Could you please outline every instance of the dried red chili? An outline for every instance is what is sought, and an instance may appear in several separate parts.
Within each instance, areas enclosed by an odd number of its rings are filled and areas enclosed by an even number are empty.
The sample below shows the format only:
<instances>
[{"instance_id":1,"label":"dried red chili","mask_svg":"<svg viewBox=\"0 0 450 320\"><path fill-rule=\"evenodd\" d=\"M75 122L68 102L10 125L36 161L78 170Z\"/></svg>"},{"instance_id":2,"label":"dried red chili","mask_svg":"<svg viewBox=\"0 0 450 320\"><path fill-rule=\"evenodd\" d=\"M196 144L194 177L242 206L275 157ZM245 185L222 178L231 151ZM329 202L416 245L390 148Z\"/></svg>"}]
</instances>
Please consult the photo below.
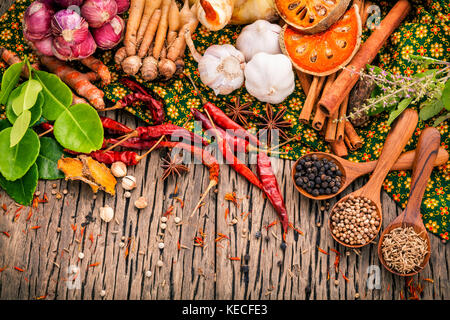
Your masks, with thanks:
<instances>
[{"instance_id":1,"label":"dried red chili","mask_svg":"<svg viewBox=\"0 0 450 320\"><path fill-rule=\"evenodd\" d=\"M16 266L14 266L14 269L20 272L24 272L24 269L20 268Z\"/></svg>"},{"instance_id":2,"label":"dried red chili","mask_svg":"<svg viewBox=\"0 0 450 320\"><path fill-rule=\"evenodd\" d=\"M329 253L319 247L317 247L319 251L320 252L324 254L328 255Z\"/></svg>"},{"instance_id":3,"label":"dried red chili","mask_svg":"<svg viewBox=\"0 0 450 320\"><path fill-rule=\"evenodd\" d=\"M109 133L112 134L119 134L124 135L129 133L133 130L127 126L117 121L107 117L101 116L100 115L100 119L102 123L103 128Z\"/></svg>"}]
</instances>

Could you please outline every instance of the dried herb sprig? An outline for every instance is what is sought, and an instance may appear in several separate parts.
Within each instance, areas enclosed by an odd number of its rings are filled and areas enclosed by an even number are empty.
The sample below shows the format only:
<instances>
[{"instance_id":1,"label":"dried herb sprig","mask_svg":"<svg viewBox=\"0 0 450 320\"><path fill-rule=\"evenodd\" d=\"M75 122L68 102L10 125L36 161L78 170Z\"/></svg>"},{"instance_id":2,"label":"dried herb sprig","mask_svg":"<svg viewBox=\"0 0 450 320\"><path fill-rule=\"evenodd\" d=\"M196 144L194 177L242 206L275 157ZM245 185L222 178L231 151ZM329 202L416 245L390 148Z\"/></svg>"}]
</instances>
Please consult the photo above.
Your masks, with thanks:
<instances>
[{"instance_id":1,"label":"dried herb sprig","mask_svg":"<svg viewBox=\"0 0 450 320\"><path fill-rule=\"evenodd\" d=\"M390 111L388 122L390 125L409 105L421 102L419 116L421 120L427 120L439 114L444 109L447 111L436 120L434 126L450 118L450 74L450 63L448 62L422 56L410 55L410 61L419 65L423 68L427 68L431 65L440 65L444 67L437 69L431 69L424 72L415 74L410 77L390 73L376 66L367 66L368 71L354 72L359 74L360 77L365 78L376 83L377 87L372 93L372 97L368 99L364 105L356 111L347 115L346 119L351 119L358 117L363 114L374 115L382 112L386 110ZM340 119L337 121L343 121L344 119Z\"/></svg>"}]
</instances>

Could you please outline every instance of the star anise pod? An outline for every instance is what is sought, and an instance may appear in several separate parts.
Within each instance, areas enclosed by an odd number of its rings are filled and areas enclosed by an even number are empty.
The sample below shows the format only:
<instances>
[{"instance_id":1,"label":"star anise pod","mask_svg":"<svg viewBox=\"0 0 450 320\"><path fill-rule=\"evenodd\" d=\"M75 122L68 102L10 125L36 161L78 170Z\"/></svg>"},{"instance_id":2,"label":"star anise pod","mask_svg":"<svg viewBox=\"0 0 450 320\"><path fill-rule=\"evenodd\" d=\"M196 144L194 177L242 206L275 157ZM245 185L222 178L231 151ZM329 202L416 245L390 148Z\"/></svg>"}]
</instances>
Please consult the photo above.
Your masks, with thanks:
<instances>
[{"instance_id":1,"label":"star anise pod","mask_svg":"<svg viewBox=\"0 0 450 320\"><path fill-rule=\"evenodd\" d=\"M230 117L233 121L237 121L244 125L246 127L248 127L248 124L246 116L248 116L252 114L253 113L247 109L251 105L251 101L243 104L240 103L240 98L241 97L237 96L234 105L228 104L226 104L226 105L229 111L230 112L226 113L228 117Z\"/></svg>"},{"instance_id":2,"label":"star anise pod","mask_svg":"<svg viewBox=\"0 0 450 320\"><path fill-rule=\"evenodd\" d=\"M255 124L262 130L268 130L264 133L267 137L267 144L270 145L272 144L272 130L278 130L278 136L285 140L290 138L284 130L288 128L292 127L292 125L289 121L283 120L283 117L287 111L286 107L284 107L276 113L274 114L273 106L267 103L266 105L265 116L257 115L263 122Z\"/></svg>"},{"instance_id":3,"label":"star anise pod","mask_svg":"<svg viewBox=\"0 0 450 320\"><path fill-rule=\"evenodd\" d=\"M174 176L176 175L181 176L182 171L183 172L188 172L189 168L183 164L182 159L182 157L176 155L172 157L171 158L170 153L167 157L162 159L163 163L161 166L164 170L162 178L163 181L170 176Z\"/></svg>"}]
</instances>

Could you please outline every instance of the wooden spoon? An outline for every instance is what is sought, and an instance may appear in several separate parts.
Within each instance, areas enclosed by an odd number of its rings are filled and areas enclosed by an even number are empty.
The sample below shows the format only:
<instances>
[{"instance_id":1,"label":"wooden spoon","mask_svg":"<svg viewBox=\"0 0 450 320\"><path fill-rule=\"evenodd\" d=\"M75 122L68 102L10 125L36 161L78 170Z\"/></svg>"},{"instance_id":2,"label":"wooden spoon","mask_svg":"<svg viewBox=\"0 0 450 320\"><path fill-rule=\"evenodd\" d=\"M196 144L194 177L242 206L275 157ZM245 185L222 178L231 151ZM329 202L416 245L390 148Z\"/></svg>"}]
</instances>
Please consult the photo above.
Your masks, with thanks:
<instances>
[{"instance_id":1,"label":"wooden spoon","mask_svg":"<svg viewBox=\"0 0 450 320\"><path fill-rule=\"evenodd\" d=\"M334 210L339 204L347 201L349 197L362 198L367 198L376 207L376 211L380 221L375 236L364 244L355 245L351 245L340 240L331 232L334 239L342 245L353 248L359 248L368 244L374 240L381 229L382 221L382 213L380 197L380 190L384 180L390 170L400 155L413 133L418 121L418 115L416 111L412 109L406 109L395 122L387 137L376 167L372 175L366 185L339 200L333 207L330 212L329 223L330 230L332 230L331 223L332 221L331 216Z\"/></svg>"},{"instance_id":2,"label":"wooden spoon","mask_svg":"<svg viewBox=\"0 0 450 320\"><path fill-rule=\"evenodd\" d=\"M305 155L299 158L294 165L292 172L292 178L294 182L294 185L299 192L306 197L315 200L324 200L332 198L336 196L348 187L353 181L362 176L371 173L375 169L378 162L377 160L366 162L362 162L358 163L347 160L332 154L320 152L314 152ZM325 158L335 163L339 168L342 173L341 180L341 186L338 192L328 195L313 196L305 190L297 185L295 182L296 167L301 159L315 154L320 159ZM416 150L412 150L402 154L397 160L390 170L392 171L401 170L405 171L413 168L414 159L416 154ZM440 147L436 158L434 162L434 166L440 166L446 164L449 158L449 154L445 148Z\"/></svg>"},{"instance_id":3,"label":"wooden spoon","mask_svg":"<svg viewBox=\"0 0 450 320\"><path fill-rule=\"evenodd\" d=\"M411 189L407 206L403 212L386 227L381 236L378 245L378 253L380 261L386 269L395 274L401 276L413 276L422 270L428 262L430 257L430 241L420 213L420 208L423 196L430 176L433 169L433 163L437 156L440 143L440 132L435 128L430 127L424 129L419 139L416 156L413 168L411 183ZM420 267L413 272L406 274L399 273L388 267L384 259L381 251L384 238L386 234L399 227L403 228L408 227L413 227L416 233L420 235L427 243L428 251Z\"/></svg>"}]
</instances>

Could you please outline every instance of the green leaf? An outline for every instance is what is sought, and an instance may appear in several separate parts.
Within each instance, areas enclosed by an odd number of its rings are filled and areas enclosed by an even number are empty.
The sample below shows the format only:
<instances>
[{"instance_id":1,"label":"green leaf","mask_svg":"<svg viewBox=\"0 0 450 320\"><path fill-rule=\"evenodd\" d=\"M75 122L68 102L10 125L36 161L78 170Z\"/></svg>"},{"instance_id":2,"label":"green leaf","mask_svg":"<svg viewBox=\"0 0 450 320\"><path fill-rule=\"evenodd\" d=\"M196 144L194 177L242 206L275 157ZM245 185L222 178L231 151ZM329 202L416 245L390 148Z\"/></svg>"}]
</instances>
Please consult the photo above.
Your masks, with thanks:
<instances>
[{"instance_id":1,"label":"green leaf","mask_svg":"<svg viewBox=\"0 0 450 320\"><path fill-rule=\"evenodd\" d=\"M434 123L433 126L437 126L444 121L450 119L450 112L448 113L447 113L437 118Z\"/></svg>"},{"instance_id":2,"label":"green leaf","mask_svg":"<svg viewBox=\"0 0 450 320\"><path fill-rule=\"evenodd\" d=\"M421 109L419 114L419 118L423 121L425 121L435 116L440 113L440 112L444 107L442 100L437 98L422 104Z\"/></svg>"},{"instance_id":3,"label":"green leaf","mask_svg":"<svg viewBox=\"0 0 450 320\"><path fill-rule=\"evenodd\" d=\"M28 109L22 112L22 113L17 119L13 125L10 136L10 146L11 148L18 144L24 136L29 126L31 118L31 113Z\"/></svg>"},{"instance_id":4,"label":"green leaf","mask_svg":"<svg viewBox=\"0 0 450 320\"><path fill-rule=\"evenodd\" d=\"M39 93L42 89L42 85L38 81L34 80L28 80L24 85L21 90L20 95L14 99L12 104L12 108L15 114L19 116L22 112L29 109L35 105Z\"/></svg>"},{"instance_id":5,"label":"green leaf","mask_svg":"<svg viewBox=\"0 0 450 320\"><path fill-rule=\"evenodd\" d=\"M56 139L63 147L76 152L87 153L100 149L103 143L103 128L98 113L94 108L87 104L77 104L63 112L54 123L54 135Z\"/></svg>"},{"instance_id":6,"label":"green leaf","mask_svg":"<svg viewBox=\"0 0 450 320\"><path fill-rule=\"evenodd\" d=\"M38 135L33 130L29 129L26 132L22 140L17 145L12 148L9 147L12 128L7 128L0 132L0 172L7 180L14 181L24 176L25 174L35 162L39 153L40 145Z\"/></svg>"},{"instance_id":7,"label":"green leaf","mask_svg":"<svg viewBox=\"0 0 450 320\"><path fill-rule=\"evenodd\" d=\"M42 108L44 104L44 96L42 92L40 92L38 96L38 98L35 105L30 109L31 115L30 126L34 125L38 121L40 120L42 113ZM16 96L20 94L20 90L17 90L21 87L19 87L12 91L12 92L8 100L8 102L6 106L6 116L13 125L17 118L17 116L12 109L12 101Z\"/></svg>"},{"instance_id":8,"label":"green leaf","mask_svg":"<svg viewBox=\"0 0 450 320\"><path fill-rule=\"evenodd\" d=\"M445 86L442 93L442 97L441 98L444 106L446 110L450 110L450 79L446 81Z\"/></svg>"},{"instance_id":9,"label":"green leaf","mask_svg":"<svg viewBox=\"0 0 450 320\"><path fill-rule=\"evenodd\" d=\"M39 155L37 159L36 163L38 167L39 175L39 179L53 180L58 179L64 178L64 174L57 167L57 163L59 159L63 156L63 149L53 138L47 137L42 137L40 140L41 145Z\"/></svg>"},{"instance_id":10,"label":"green leaf","mask_svg":"<svg viewBox=\"0 0 450 320\"><path fill-rule=\"evenodd\" d=\"M25 62L20 62L22 63L17 63L10 66L5 72L2 78L2 81L0 95L0 104L5 105L11 92L18 83L19 82L21 73Z\"/></svg>"},{"instance_id":11,"label":"green leaf","mask_svg":"<svg viewBox=\"0 0 450 320\"><path fill-rule=\"evenodd\" d=\"M394 120L407 108L412 101L414 99L410 98L406 98L408 99L403 99L398 105L398 107L394 110L390 112L389 118L387 124L390 125L391 125Z\"/></svg>"},{"instance_id":12,"label":"green leaf","mask_svg":"<svg viewBox=\"0 0 450 320\"><path fill-rule=\"evenodd\" d=\"M33 164L23 177L14 181L9 181L0 174L0 186L7 192L10 197L18 203L22 205L30 205L32 201L38 182L38 172L37 165Z\"/></svg>"},{"instance_id":13,"label":"green leaf","mask_svg":"<svg viewBox=\"0 0 450 320\"><path fill-rule=\"evenodd\" d=\"M56 75L52 74L42 71L37 70L33 70L33 73L42 86L43 93L45 98L45 103L42 114L44 118L51 121L56 120L60 114L64 112L72 103L73 98L71 89L64 83Z\"/></svg>"}]
</instances>

